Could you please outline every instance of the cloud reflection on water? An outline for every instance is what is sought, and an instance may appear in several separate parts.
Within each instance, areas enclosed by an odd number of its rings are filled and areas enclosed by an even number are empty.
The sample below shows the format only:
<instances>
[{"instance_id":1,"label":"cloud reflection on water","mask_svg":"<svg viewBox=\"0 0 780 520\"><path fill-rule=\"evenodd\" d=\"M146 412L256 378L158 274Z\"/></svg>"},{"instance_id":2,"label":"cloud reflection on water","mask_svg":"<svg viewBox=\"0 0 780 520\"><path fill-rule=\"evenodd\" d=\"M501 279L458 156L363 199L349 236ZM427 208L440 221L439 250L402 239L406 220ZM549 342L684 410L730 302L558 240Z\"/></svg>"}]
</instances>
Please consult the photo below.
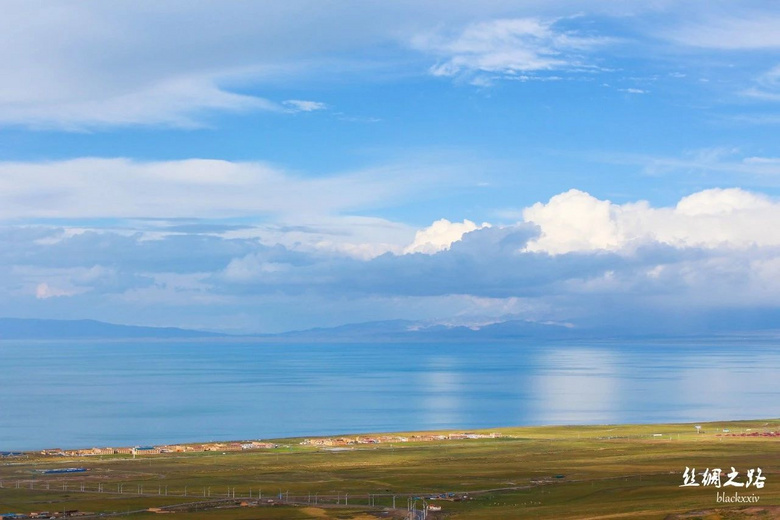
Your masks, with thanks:
<instances>
[{"instance_id":1,"label":"cloud reflection on water","mask_svg":"<svg viewBox=\"0 0 780 520\"><path fill-rule=\"evenodd\" d=\"M456 369L456 360L448 356L436 356L427 360L425 371L419 373L419 388L421 393L420 408L421 413L420 423L426 429L444 428L462 421L462 415L463 409L461 395L463 391L464 381L463 375Z\"/></svg>"},{"instance_id":2,"label":"cloud reflection on water","mask_svg":"<svg viewBox=\"0 0 780 520\"><path fill-rule=\"evenodd\" d=\"M617 367L621 362L619 352L588 348L565 347L547 350L539 353L539 371L531 377L534 397L531 407L534 422L544 424L577 423L609 423L618 421L617 408L621 389L620 379Z\"/></svg>"}]
</instances>

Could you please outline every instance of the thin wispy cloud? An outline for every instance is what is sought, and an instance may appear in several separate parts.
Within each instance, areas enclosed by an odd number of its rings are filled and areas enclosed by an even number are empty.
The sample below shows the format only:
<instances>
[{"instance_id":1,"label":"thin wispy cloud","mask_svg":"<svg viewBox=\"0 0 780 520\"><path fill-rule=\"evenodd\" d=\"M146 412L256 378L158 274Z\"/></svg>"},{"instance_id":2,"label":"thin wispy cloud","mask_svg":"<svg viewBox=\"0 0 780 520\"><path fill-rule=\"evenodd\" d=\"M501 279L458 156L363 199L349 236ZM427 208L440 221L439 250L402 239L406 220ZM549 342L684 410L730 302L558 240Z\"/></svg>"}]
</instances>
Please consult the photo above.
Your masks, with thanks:
<instances>
[{"instance_id":1,"label":"thin wispy cloud","mask_svg":"<svg viewBox=\"0 0 780 520\"><path fill-rule=\"evenodd\" d=\"M123 159L82 158L64 161L39 163L0 163L0 218L95 218L192 217L211 218L267 215L326 215L364 208L391 205L449 177L454 180L453 169L445 175L442 166L433 164L395 165L325 177L297 176L264 163L242 163L220 160L197 159L145 162Z\"/></svg>"},{"instance_id":2,"label":"thin wispy cloud","mask_svg":"<svg viewBox=\"0 0 780 520\"><path fill-rule=\"evenodd\" d=\"M416 49L439 57L440 61L429 69L432 75L439 76L454 76L485 73L491 73L512 76L535 72L592 68L596 66L587 55L591 50L612 43L612 39L601 36L591 36L560 28L557 20L545 20L537 18L519 18L494 20L470 25L455 34L437 32L419 35L412 40L412 44Z\"/></svg>"},{"instance_id":3,"label":"thin wispy cloud","mask_svg":"<svg viewBox=\"0 0 780 520\"><path fill-rule=\"evenodd\" d=\"M283 102L283 105L293 112L310 112L324 110L328 108L326 104L321 102L304 100L287 100Z\"/></svg>"},{"instance_id":4,"label":"thin wispy cloud","mask_svg":"<svg viewBox=\"0 0 780 520\"><path fill-rule=\"evenodd\" d=\"M666 36L679 43L695 47L714 49L733 50L767 50L780 48L780 33L776 30L780 22L780 17L773 9L753 10L748 10L742 7L737 3L729 3L725 9L717 9L693 19L682 20L675 26L662 32Z\"/></svg>"},{"instance_id":5,"label":"thin wispy cloud","mask_svg":"<svg viewBox=\"0 0 780 520\"><path fill-rule=\"evenodd\" d=\"M607 153L591 154L590 156L594 161L616 164L635 165L640 167L646 175L659 176L675 174L704 174L708 173L731 174L736 182L750 175L752 182L770 181L774 184L775 180L780 174L780 159L773 157L767 157L748 155L736 148L725 148L718 147L686 151L678 156L671 157L620 153Z\"/></svg>"},{"instance_id":6,"label":"thin wispy cloud","mask_svg":"<svg viewBox=\"0 0 780 520\"><path fill-rule=\"evenodd\" d=\"M760 100L773 102L780 101L780 64L758 76L754 85L742 91L742 95Z\"/></svg>"}]
</instances>

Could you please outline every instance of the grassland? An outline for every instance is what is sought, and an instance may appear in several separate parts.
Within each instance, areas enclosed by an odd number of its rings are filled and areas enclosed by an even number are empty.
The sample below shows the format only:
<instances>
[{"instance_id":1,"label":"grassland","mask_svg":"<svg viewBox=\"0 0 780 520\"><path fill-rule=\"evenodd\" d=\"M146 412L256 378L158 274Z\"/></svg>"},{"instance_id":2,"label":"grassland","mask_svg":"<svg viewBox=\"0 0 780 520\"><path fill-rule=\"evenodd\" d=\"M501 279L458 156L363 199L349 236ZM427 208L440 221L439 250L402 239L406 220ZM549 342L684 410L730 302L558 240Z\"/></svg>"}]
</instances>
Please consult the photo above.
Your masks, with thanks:
<instances>
[{"instance_id":1,"label":"grassland","mask_svg":"<svg viewBox=\"0 0 780 520\"><path fill-rule=\"evenodd\" d=\"M780 431L780 420L703 423L699 434L691 424L501 428L502 438L365 445L338 451L299 445L300 439L278 439L279 449L238 452L171 454L140 457L114 456L71 458L34 456L1 460L0 464L0 513L74 510L121 515L133 519L160 518L148 508L170 508L178 519L345 519L404 518L410 498L452 493L450 500L428 501L443 508L427 518L480 519L545 518L549 519L586 518L780 518L774 506L780 506L780 438L753 434ZM765 480L763 489L706 486L682 487L685 467L724 469L723 482L733 466L740 474L736 481L746 482L746 470L760 467ZM757 504L717 504L716 493L734 494L735 490L741 495L761 497ZM89 468L86 473L45 475L38 470L77 466Z\"/></svg>"}]
</instances>

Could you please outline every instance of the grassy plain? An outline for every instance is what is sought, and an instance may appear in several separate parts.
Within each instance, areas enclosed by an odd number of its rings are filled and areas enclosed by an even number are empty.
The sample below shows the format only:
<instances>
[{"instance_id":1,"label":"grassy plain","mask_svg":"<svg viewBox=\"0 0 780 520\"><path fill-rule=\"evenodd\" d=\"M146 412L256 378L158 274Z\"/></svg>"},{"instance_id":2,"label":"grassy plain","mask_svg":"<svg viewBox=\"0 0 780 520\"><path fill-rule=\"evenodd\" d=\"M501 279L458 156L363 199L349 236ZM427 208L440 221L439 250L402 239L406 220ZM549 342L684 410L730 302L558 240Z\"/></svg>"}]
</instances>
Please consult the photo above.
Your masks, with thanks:
<instances>
[{"instance_id":1,"label":"grassy plain","mask_svg":"<svg viewBox=\"0 0 780 520\"><path fill-rule=\"evenodd\" d=\"M474 519L661 518L737 518L780 518L775 506L780 506L780 437L749 435L780 431L780 420L703 423L699 434L692 424L529 427L488 430L502 433L502 438L360 445L339 451L299 445L300 439L279 439L280 448L239 452L171 454L136 457L114 455L78 458L46 457L11 458L0 461L0 513L73 510L120 514L133 519L160 518L147 508L172 507L178 519L344 519L405 518L409 498L445 493L469 497L462 501L436 500L428 502L442 507L442 512L429 514L428 518ZM736 481L745 482L747 469L760 467L766 480L762 489L706 486L682 487L684 468L723 468L723 483L732 466L740 473ZM717 492L736 493L761 497L757 504L717 504ZM90 471L78 474L45 475L35 470L82 466Z\"/></svg>"}]
</instances>

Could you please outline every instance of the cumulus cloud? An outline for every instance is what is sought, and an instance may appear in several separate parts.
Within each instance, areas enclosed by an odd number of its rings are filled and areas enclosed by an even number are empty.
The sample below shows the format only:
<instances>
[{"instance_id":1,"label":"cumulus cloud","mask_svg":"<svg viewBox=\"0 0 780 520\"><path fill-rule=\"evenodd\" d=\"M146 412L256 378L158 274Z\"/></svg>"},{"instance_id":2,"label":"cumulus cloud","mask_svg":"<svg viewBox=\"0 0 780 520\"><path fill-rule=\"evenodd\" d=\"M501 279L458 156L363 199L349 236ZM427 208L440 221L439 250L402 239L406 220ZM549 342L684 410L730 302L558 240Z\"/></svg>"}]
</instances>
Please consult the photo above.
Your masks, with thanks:
<instances>
[{"instance_id":1,"label":"cumulus cloud","mask_svg":"<svg viewBox=\"0 0 780 520\"><path fill-rule=\"evenodd\" d=\"M523 223L486 225L440 220L417 233L399 228L398 245L383 254L359 255L315 245L330 235L335 243L359 245L380 222L368 221L365 235L346 233L332 222L320 226L280 226L259 238L251 226L209 230L200 226L180 226L151 240L139 233L129 234L106 230L70 233L63 227L11 226L0 231L0 292L5 310L11 303L38 313L62 312L62 301L69 300L93 317L108 316L99 309L112 309L111 320L132 322L131 316L151 316L149 308L179 316L207 316L215 324L219 315L252 331L251 319L262 309L262 322L273 328L284 322L291 328L373 319L410 317L406 304L428 309L422 314L444 323L490 323L501 319L502 308L515 319L569 323L576 327L617 321L642 331L684 317L690 322L729 309L748 312L766 327L774 309L780 309L780 232L774 224L780 220L780 202L765 195L733 188L697 191L669 207L655 207L644 201L617 204L574 189L525 209ZM310 235L315 239L303 248L292 238ZM302 302L316 303L323 308L302 310ZM402 254L413 250L432 254Z\"/></svg>"},{"instance_id":2,"label":"cumulus cloud","mask_svg":"<svg viewBox=\"0 0 780 520\"><path fill-rule=\"evenodd\" d=\"M35 290L36 298L41 299L46 299L54 297L71 296L78 293L77 291L60 289L55 287L52 287L47 283L44 282L37 285Z\"/></svg>"},{"instance_id":3,"label":"cumulus cloud","mask_svg":"<svg viewBox=\"0 0 780 520\"><path fill-rule=\"evenodd\" d=\"M125 272L119 272L115 269L99 265L85 266L90 262L85 262L83 266L70 267L37 265L33 264L12 266L9 273L10 289L13 298L23 298L33 294L37 300L46 300L52 298L74 297L95 290L102 293L111 292L120 292L127 289L145 285L138 276ZM0 286L5 282L0 275Z\"/></svg>"},{"instance_id":4,"label":"cumulus cloud","mask_svg":"<svg viewBox=\"0 0 780 520\"><path fill-rule=\"evenodd\" d=\"M780 245L780 229L770 223L780 221L780 204L761 194L756 194L737 188L705 190L685 197L673 208L653 208L646 202L619 204L597 198L576 189L553 197L546 203L537 203L523 211L524 220L538 225L541 231L540 236L528 244L527 250L557 254L579 251L620 251L652 243L665 244L680 248L693 247L713 248L717 247L738 248Z\"/></svg>"},{"instance_id":5,"label":"cumulus cloud","mask_svg":"<svg viewBox=\"0 0 780 520\"><path fill-rule=\"evenodd\" d=\"M461 240L464 234L479 229L490 227L490 223L483 223L479 226L470 220L464 219L463 223L451 222L446 219L440 219L427 228L417 231L413 242L404 249L404 254L417 253L433 254L444 250L448 250L453 243Z\"/></svg>"},{"instance_id":6,"label":"cumulus cloud","mask_svg":"<svg viewBox=\"0 0 780 520\"><path fill-rule=\"evenodd\" d=\"M542 251L554 254L574 251L615 250L621 241L612 218L612 204L608 201L601 201L580 190L571 190L565 193L552 197L546 204L537 203L523 211L524 221L536 223L541 229L541 236L528 245L528 251Z\"/></svg>"}]
</instances>

